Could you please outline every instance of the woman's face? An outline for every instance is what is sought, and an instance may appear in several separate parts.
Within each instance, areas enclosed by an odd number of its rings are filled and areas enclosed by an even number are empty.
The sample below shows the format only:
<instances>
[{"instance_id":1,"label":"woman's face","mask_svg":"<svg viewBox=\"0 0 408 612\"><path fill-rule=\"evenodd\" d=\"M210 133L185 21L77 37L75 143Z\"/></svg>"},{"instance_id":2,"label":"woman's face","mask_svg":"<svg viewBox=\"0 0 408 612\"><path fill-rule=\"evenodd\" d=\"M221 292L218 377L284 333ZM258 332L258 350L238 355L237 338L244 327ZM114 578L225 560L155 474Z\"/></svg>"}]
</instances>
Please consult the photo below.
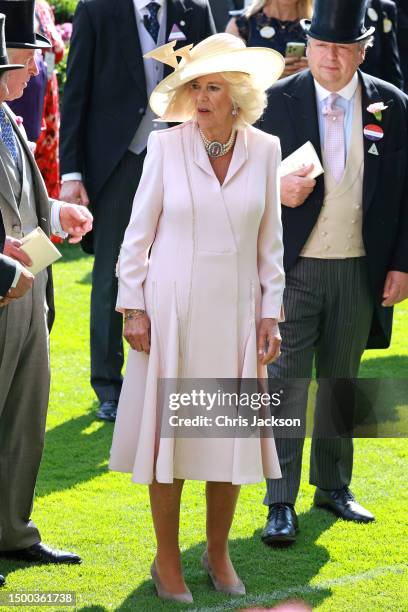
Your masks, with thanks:
<instances>
[{"instance_id":1,"label":"woman's face","mask_svg":"<svg viewBox=\"0 0 408 612\"><path fill-rule=\"evenodd\" d=\"M190 82L188 85L191 97L193 101L198 124L201 129L220 129L223 131L232 127L233 120L232 111L233 106L229 92L228 83L218 74L212 74L206 76L200 77Z\"/></svg>"}]
</instances>

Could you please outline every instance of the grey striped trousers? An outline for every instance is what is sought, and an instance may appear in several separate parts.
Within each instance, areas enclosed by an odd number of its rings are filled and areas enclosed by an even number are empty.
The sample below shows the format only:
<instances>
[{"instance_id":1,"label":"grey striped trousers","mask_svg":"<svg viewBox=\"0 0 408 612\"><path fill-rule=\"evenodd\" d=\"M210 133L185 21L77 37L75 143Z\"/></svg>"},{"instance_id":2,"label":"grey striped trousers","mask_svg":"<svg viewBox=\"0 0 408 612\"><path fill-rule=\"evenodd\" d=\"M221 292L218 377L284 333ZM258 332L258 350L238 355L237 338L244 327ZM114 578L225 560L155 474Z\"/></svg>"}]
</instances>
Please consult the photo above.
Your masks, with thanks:
<instances>
[{"instance_id":1,"label":"grey striped trousers","mask_svg":"<svg viewBox=\"0 0 408 612\"><path fill-rule=\"evenodd\" d=\"M357 376L361 359L369 334L373 312L373 299L370 293L365 257L334 260L307 258L300 257L292 270L287 274L284 298L285 322L280 325L282 337L282 352L278 361L268 366L269 379L280 378L297 379L296 386L301 388L299 409L302 420L305 420L309 384L315 358L316 378L352 378ZM353 441L349 438L323 438L313 437L310 464L310 483L324 489L338 489L350 483L353 463ZM282 472L282 480L267 480L267 492L264 503L268 505L277 502L295 503L300 483L304 438L275 439ZM328 399L322 388L318 387L315 410L315 425L319 420L319 414L328 409L327 403Z\"/></svg>"}]
</instances>

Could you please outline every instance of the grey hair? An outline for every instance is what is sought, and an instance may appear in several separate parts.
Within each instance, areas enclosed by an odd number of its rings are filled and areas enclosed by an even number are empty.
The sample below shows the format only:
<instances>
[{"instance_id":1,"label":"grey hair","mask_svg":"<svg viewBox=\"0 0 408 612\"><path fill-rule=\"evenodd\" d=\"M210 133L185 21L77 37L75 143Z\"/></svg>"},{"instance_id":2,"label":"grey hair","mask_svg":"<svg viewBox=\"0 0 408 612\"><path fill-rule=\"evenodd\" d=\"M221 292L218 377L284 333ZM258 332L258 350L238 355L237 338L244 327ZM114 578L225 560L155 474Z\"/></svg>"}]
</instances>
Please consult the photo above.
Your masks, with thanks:
<instances>
[{"instance_id":1,"label":"grey hair","mask_svg":"<svg viewBox=\"0 0 408 612\"><path fill-rule=\"evenodd\" d=\"M366 39L362 41L360 41L360 45L362 49L366 50L374 46L374 35L371 35Z\"/></svg>"}]
</instances>

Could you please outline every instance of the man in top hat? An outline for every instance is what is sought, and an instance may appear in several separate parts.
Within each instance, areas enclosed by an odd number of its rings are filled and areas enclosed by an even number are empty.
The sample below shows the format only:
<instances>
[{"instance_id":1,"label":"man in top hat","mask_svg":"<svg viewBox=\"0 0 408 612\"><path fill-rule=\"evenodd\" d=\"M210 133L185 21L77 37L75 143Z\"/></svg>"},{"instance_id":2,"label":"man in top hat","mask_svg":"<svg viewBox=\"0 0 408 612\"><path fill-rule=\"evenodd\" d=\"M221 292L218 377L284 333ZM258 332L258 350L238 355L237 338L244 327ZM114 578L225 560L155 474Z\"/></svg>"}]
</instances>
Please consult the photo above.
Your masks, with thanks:
<instances>
[{"instance_id":1,"label":"man in top hat","mask_svg":"<svg viewBox=\"0 0 408 612\"><path fill-rule=\"evenodd\" d=\"M50 328L54 317L51 270L45 270L37 274L30 290L21 298L16 292L25 270L16 269L17 288L8 290L0 310L0 517L0 557L12 559L53 563L79 563L81 558L71 553L53 550L42 543L38 529L30 519L35 485L43 448L50 379L47 319ZM24 67L8 73L7 87L0 98L0 208L7 236L6 245L8 252L23 263L27 263L19 248L21 238L39 226L48 235L53 231L64 235L71 234L70 242L77 242L92 226L92 215L83 207L49 200L43 180L24 136L4 101L19 97L30 78L38 72L35 60L35 49L50 47L48 40L34 31L34 0L0 0L0 11L6 14L6 43L10 62Z\"/></svg>"},{"instance_id":2,"label":"man in top hat","mask_svg":"<svg viewBox=\"0 0 408 612\"><path fill-rule=\"evenodd\" d=\"M95 255L92 279L91 310L91 383L100 403L97 417L106 420L114 421L122 383L123 350L122 335L122 316L115 311L117 288L115 272L120 247L130 216L133 200L141 175L148 137L151 131L168 126L155 122L147 101L153 89L171 69L149 59L142 59L145 54L170 41L177 41L177 48L196 43L216 32L208 0L79 0L74 17L62 111L60 148L62 180L61 199L89 204L95 217L92 248Z\"/></svg>"},{"instance_id":3,"label":"man in top hat","mask_svg":"<svg viewBox=\"0 0 408 612\"><path fill-rule=\"evenodd\" d=\"M364 348L388 348L391 339L393 305L408 297L408 98L395 87L359 71L373 32L364 25L365 0L316 0L312 22L303 21L308 37L309 70L282 80L271 89L262 128L280 137L283 159L308 141L312 142L324 167L324 174L315 180L309 177L311 165L281 179L281 192L286 278L284 302L285 321L281 326L282 339L281 358L269 367L270 383L276 378L295 378L303 418L306 411L308 386L315 358L317 379L356 378ZM353 463L353 447L351 437L325 439L323 435L312 440L310 483L317 487L314 500L316 506L327 508L343 519L362 522L374 521L373 515L356 502L349 488ZM283 476L282 480L268 481L265 502L269 507L268 521L262 537L265 543L294 542L297 529L297 519L294 507L300 483L303 438L276 439ZM319 384L315 409L315 431L324 416L335 407L326 385ZM343 404L340 408L342 415L349 407Z\"/></svg>"}]
</instances>

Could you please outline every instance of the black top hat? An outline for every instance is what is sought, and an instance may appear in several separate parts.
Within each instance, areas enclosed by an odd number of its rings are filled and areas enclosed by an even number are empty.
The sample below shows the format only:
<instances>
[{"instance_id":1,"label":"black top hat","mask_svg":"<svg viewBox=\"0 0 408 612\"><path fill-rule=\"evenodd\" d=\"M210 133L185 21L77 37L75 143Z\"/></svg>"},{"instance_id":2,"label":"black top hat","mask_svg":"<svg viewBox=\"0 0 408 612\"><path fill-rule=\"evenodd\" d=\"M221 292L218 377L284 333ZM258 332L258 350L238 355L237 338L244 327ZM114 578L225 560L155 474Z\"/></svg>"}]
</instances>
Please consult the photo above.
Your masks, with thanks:
<instances>
[{"instance_id":1,"label":"black top hat","mask_svg":"<svg viewBox=\"0 0 408 612\"><path fill-rule=\"evenodd\" d=\"M1 74L9 70L13 70L17 69L24 68L24 65L10 64L8 58L6 50L5 33L5 22L6 18L5 15L0 13L0 74Z\"/></svg>"},{"instance_id":2,"label":"black top hat","mask_svg":"<svg viewBox=\"0 0 408 612\"><path fill-rule=\"evenodd\" d=\"M313 12L313 17L311 21L306 19L301 20L301 24L307 35L313 38L327 42L342 44L349 44L361 41L371 36L374 32L376 28L372 27L367 30L364 24L366 7L366 0L315 0Z\"/></svg>"},{"instance_id":3,"label":"black top hat","mask_svg":"<svg viewBox=\"0 0 408 612\"><path fill-rule=\"evenodd\" d=\"M47 38L35 32L35 0L0 0L0 12L6 14L6 48L38 49L51 48L51 43Z\"/></svg>"}]
</instances>

